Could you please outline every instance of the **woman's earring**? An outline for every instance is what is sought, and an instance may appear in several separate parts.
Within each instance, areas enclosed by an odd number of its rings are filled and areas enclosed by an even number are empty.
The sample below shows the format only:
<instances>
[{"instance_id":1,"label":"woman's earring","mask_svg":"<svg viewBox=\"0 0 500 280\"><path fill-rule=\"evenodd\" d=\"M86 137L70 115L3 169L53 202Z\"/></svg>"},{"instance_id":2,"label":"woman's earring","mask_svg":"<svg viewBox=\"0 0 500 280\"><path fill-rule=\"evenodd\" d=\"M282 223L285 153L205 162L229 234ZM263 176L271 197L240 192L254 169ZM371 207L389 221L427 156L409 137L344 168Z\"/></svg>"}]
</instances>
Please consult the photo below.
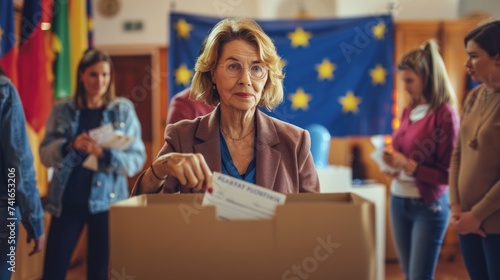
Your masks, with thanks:
<instances>
[{"instance_id":1,"label":"woman's earring","mask_svg":"<svg viewBox=\"0 0 500 280\"><path fill-rule=\"evenodd\" d=\"M219 94L216 87L216 84L213 84L213 88L215 97L218 99L219 99Z\"/></svg>"}]
</instances>

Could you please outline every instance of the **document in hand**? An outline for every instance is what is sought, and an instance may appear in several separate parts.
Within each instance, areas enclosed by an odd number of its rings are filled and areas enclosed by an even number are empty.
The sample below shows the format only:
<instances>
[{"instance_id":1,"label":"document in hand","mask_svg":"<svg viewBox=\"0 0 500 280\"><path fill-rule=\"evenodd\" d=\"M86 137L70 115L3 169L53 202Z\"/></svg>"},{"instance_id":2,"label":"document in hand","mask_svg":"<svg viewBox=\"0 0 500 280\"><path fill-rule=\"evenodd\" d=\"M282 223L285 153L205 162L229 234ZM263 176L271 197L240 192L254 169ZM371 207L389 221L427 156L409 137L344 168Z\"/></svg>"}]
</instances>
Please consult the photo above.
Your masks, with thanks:
<instances>
[{"instance_id":1,"label":"document in hand","mask_svg":"<svg viewBox=\"0 0 500 280\"><path fill-rule=\"evenodd\" d=\"M394 168L390 166L384 162L383 157L384 149L376 149L371 155L371 157L378 165L381 171L384 172L396 175L397 178L403 181L414 181L414 178L405 174L404 172L401 172L395 168Z\"/></svg>"},{"instance_id":2,"label":"document in hand","mask_svg":"<svg viewBox=\"0 0 500 280\"><path fill-rule=\"evenodd\" d=\"M206 192L203 199L202 206L214 205L216 209L216 214L219 219L226 220L270 219L274 218L276 206L285 204L286 195L281 193L276 192L217 172L214 172L212 180L213 185L213 189L212 193Z\"/></svg>"},{"instance_id":3,"label":"document in hand","mask_svg":"<svg viewBox=\"0 0 500 280\"><path fill-rule=\"evenodd\" d=\"M133 140L133 136L125 135L119 131L115 131L111 123L106 124L96 128L89 131L89 136L93 139L103 148L114 149L119 150L123 150L129 147ZM82 166L93 171L98 171L98 162L97 157L93 155L89 155L82 164Z\"/></svg>"},{"instance_id":4,"label":"document in hand","mask_svg":"<svg viewBox=\"0 0 500 280\"><path fill-rule=\"evenodd\" d=\"M373 160L377 163L379 167L382 172L392 173L396 173L399 171L385 163L383 159L384 150L382 147L381 149L377 149L370 155Z\"/></svg>"},{"instance_id":5,"label":"document in hand","mask_svg":"<svg viewBox=\"0 0 500 280\"><path fill-rule=\"evenodd\" d=\"M101 147L119 150L123 150L129 147L133 139L133 136L125 135L119 131L115 131L111 123L107 123L107 124L89 131L89 136L97 142Z\"/></svg>"}]
</instances>

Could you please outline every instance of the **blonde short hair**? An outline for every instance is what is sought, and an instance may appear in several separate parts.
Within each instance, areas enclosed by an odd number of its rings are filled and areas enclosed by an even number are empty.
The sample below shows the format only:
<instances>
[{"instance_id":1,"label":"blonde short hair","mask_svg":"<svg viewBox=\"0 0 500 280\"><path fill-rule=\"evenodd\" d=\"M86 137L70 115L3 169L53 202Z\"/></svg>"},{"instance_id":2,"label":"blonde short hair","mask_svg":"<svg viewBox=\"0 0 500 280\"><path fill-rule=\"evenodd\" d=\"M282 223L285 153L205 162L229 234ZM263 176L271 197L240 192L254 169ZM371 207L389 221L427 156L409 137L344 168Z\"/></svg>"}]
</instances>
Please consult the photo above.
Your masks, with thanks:
<instances>
[{"instance_id":1,"label":"blonde short hair","mask_svg":"<svg viewBox=\"0 0 500 280\"><path fill-rule=\"evenodd\" d=\"M193 93L193 98L215 106L220 102L219 95L212 82L212 72L214 71L220 57L224 44L236 40L241 40L250 44L256 47L259 55L259 59L265 64L268 69L268 77L264 87L262 97L258 104L270 110L276 107L283 99L283 87L282 83L284 76L282 69L283 68L275 47L271 39L254 20L247 18L230 18L222 20L214 26L207 38L206 43L202 52L198 58L195 67L195 73L192 82L191 89Z\"/></svg>"}]
</instances>

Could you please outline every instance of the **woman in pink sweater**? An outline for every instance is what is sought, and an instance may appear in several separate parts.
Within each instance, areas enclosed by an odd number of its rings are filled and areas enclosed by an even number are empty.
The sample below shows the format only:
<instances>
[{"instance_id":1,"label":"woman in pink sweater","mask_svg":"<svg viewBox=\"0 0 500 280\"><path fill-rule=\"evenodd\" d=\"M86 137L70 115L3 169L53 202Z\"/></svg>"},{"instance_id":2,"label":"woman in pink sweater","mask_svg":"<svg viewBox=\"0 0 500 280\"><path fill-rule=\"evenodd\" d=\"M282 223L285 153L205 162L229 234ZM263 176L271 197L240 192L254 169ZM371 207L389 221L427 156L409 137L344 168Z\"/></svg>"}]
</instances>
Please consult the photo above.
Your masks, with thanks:
<instances>
[{"instance_id":1,"label":"woman in pink sweater","mask_svg":"<svg viewBox=\"0 0 500 280\"><path fill-rule=\"evenodd\" d=\"M384 156L384 161L396 170L391 186L391 221L394 239L403 271L406 279L433 279L441 245L450 217L449 205L448 176L451 155L458 132L458 115L454 107L456 100L455 94L450 84L437 44L433 41L428 41L419 49L414 50L404 56L398 66L399 75L410 97L410 103L403 111L399 129L394 133L392 150L387 151Z\"/></svg>"}]
</instances>

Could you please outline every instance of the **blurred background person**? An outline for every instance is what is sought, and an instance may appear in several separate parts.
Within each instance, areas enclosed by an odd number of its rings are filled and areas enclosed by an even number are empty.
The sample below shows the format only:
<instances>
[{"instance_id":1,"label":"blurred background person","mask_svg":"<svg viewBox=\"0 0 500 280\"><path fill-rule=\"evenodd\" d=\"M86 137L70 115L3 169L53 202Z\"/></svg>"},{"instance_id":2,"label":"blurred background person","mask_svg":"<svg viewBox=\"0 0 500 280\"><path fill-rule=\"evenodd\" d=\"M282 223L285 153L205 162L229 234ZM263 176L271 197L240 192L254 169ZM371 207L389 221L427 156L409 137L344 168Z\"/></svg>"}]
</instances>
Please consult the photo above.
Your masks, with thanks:
<instances>
[{"instance_id":1,"label":"blurred background person","mask_svg":"<svg viewBox=\"0 0 500 280\"><path fill-rule=\"evenodd\" d=\"M308 131L270 117L260 111L258 107L274 108L283 100L283 76L280 58L272 41L255 21L247 18L235 18L220 21L209 34L206 45L195 66L196 72L191 86L195 99L217 107L213 112L206 116L189 121L183 121L167 126L165 133L165 143L159 154L150 167L139 178L134 189L135 193L164 192L183 192L203 191L211 188L212 171L217 171L282 193L315 192L319 191L319 182L310 150L310 137Z\"/></svg>"},{"instance_id":2,"label":"blurred background person","mask_svg":"<svg viewBox=\"0 0 500 280\"><path fill-rule=\"evenodd\" d=\"M203 102L194 100L192 96L192 92L190 88L186 88L186 89L178 93L174 96L170 102L168 109L167 121L167 125L186 119L191 120L199 116L203 116L213 111L215 107L207 104Z\"/></svg>"},{"instance_id":3,"label":"blurred background person","mask_svg":"<svg viewBox=\"0 0 500 280\"><path fill-rule=\"evenodd\" d=\"M190 120L194 119L199 116L203 116L213 111L214 107L213 105L209 105L202 101L195 100L192 92L190 88L187 88L182 91L178 93L174 96L170 102L168 109L168 113L166 122L168 126L168 124L175 123L181 120L187 119ZM206 43L206 37L202 43L199 51L198 56L202 54Z\"/></svg>"},{"instance_id":4,"label":"blurred background person","mask_svg":"<svg viewBox=\"0 0 500 280\"><path fill-rule=\"evenodd\" d=\"M465 264L471 279L476 280L500 279L500 104L500 21L493 21L478 27L465 36L464 42L468 58L465 65L469 74L474 81L483 83L471 91L465 102L462 114L460 132L456 147L453 154L450 180L452 220L451 224L455 226L459 234L460 245Z\"/></svg>"},{"instance_id":5,"label":"blurred background person","mask_svg":"<svg viewBox=\"0 0 500 280\"><path fill-rule=\"evenodd\" d=\"M85 224L88 228L87 279L108 279L109 247L108 211L110 204L128 197L127 176L133 176L141 170L145 160L145 149L141 136L141 127L133 105L127 98L115 97L114 84L114 72L111 58L105 53L94 48L85 52L78 66L76 91L73 100L63 101L55 105L47 122L47 131L40 148L40 154L43 164L54 169L54 174L50 184L45 207L52 215L45 259L43 279L50 280L64 279L69 265L73 250ZM132 144L123 150L101 148L94 139L89 136L88 131L109 123L113 125L114 130L133 137ZM97 172L83 167L82 163L90 154L98 158Z\"/></svg>"},{"instance_id":6,"label":"blurred background person","mask_svg":"<svg viewBox=\"0 0 500 280\"><path fill-rule=\"evenodd\" d=\"M11 279L12 268L10 256L16 253L19 218L26 230L29 244L34 239L34 247L29 254L30 256L41 251L44 247L45 239L43 222L44 215L38 190L36 186L36 177L33 162L33 157L27 134L23 108L17 91L0 66L0 128L1 132L0 145L0 217L2 223L0 230L0 279ZM15 221L9 220L15 217Z\"/></svg>"},{"instance_id":7,"label":"blurred background person","mask_svg":"<svg viewBox=\"0 0 500 280\"><path fill-rule=\"evenodd\" d=\"M403 110L399 129L393 133L392 147L384 153L383 161L397 171L392 174L390 214L391 225L400 264L406 279L433 279L442 243L450 217L449 204L448 177L451 156L458 132L459 122L456 108L456 98L435 40L428 40L421 48L411 51L403 57L397 67L399 76L410 98L409 105Z\"/></svg>"}]
</instances>

